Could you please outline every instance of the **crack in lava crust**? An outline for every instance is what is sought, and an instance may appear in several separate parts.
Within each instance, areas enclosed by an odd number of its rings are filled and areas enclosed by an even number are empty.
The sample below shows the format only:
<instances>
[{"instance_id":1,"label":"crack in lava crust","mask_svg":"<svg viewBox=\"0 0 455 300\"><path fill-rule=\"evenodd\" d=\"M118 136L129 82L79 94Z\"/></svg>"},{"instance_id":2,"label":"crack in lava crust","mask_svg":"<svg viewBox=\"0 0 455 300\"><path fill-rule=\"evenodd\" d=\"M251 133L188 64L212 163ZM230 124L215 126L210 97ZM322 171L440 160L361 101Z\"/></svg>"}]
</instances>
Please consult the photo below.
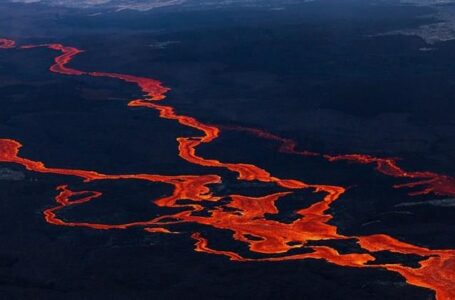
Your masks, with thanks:
<instances>
[{"instance_id":1,"label":"crack in lava crust","mask_svg":"<svg viewBox=\"0 0 455 300\"><path fill-rule=\"evenodd\" d=\"M225 163L218 160L202 158L195 151L200 144L209 143L220 135L219 127L203 123L192 117L177 114L173 107L158 104L169 90L157 80L129 75L113 73L80 71L66 65L83 50L58 44L22 45L22 49L45 47L62 53L55 58L50 71L66 75L82 75L94 77L110 78L137 85L145 94L144 98L130 101L127 106L148 108L158 111L161 118L173 120L184 126L201 131L201 136L178 137L178 154L182 159L199 166L230 170L238 174L238 180L273 183L288 191L257 197L239 195L213 196L209 185L221 183L221 177L215 174L201 175L182 175L168 176L153 174L105 174L89 170L68 169L47 167L43 162L30 160L20 156L21 143L10 139L0 139L0 162L18 164L33 172L75 176L86 182L101 180L138 180L162 183L173 186L172 195L154 200L153 204L159 207L184 209L174 214L163 215L149 220L120 224L83 223L66 221L58 217L58 211L65 207L81 205L99 199L103 193L96 191L73 191L66 185L57 186L56 206L45 210L44 217L48 223L61 226L82 227L105 230L112 229L126 229L132 227L143 227L145 231L152 233L172 233L166 226L181 223L194 223L221 230L233 231L233 239L248 245L250 252L260 254L262 258L248 258L237 252L216 250L209 247L209 241L197 232L192 234L196 251L226 256L235 261L279 261L309 259L320 259L339 266L361 268L381 268L401 274L408 283L435 291L437 299L455 299L455 250L434 250L405 243L385 234L365 236L345 236L338 233L336 227L328 223L333 217L327 212L332 203L338 200L345 190L342 186L315 185L292 179L283 179L272 176L269 172L255 165L242 163ZM422 180L414 183L402 185L407 187L426 186L424 190L413 194L431 193L453 195L452 179L429 172L406 172L399 168L394 161L359 155L344 156L325 156L329 161L346 160L375 165L378 172L395 177L416 178ZM265 218L267 214L279 214L276 201L301 189L311 189L322 196L322 200L297 211L298 219L289 224ZM381 251L421 256L419 268L413 268L399 264L375 264L375 253ZM354 239L366 253L353 253L343 254L328 246L310 246L307 242L325 240L343 240ZM282 143L281 151L302 155L320 155L316 153L295 150L296 144L292 140L279 138ZM16 42L0 38L0 48L14 48ZM265 138L274 139L278 137L256 130ZM289 250L300 248L305 253L289 254ZM219 204L213 208L203 206L206 201ZM208 216L200 216L194 212L209 211ZM219 200L230 199L227 204ZM182 204L181 199L188 201Z\"/></svg>"}]
</instances>

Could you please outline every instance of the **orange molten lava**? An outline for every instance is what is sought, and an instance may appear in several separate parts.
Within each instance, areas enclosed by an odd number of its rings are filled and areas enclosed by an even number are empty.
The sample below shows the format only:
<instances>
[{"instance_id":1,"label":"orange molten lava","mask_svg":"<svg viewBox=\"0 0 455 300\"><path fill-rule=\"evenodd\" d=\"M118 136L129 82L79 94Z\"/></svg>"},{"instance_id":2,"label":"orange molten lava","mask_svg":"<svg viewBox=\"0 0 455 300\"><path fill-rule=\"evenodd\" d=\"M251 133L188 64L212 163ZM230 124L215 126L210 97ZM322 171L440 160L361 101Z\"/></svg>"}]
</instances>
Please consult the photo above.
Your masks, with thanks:
<instances>
[{"instance_id":1,"label":"orange molten lava","mask_svg":"<svg viewBox=\"0 0 455 300\"><path fill-rule=\"evenodd\" d=\"M302 151L296 150L297 144L294 140L278 136L260 129L237 126L220 126L229 130L241 131L249 133L261 138L277 142L280 144L278 151L285 153L306 156L321 156L331 162L340 161L347 161L362 164L371 164L375 165L375 169L382 174L393 177L411 179L416 180L408 183L394 185L397 188L406 188L423 187L422 190L409 193L413 196L432 193L444 196L455 196L455 178L445 175L438 174L431 172L423 172L407 171L398 166L397 159L389 158L380 158L362 154L332 155L325 155L318 153L307 151Z\"/></svg>"},{"instance_id":2,"label":"orange molten lava","mask_svg":"<svg viewBox=\"0 0 455 300\"><path fill-rule=\"evenodd\" d=\"M264 169L251 164L241 163L226 163L213 159L207 159L197 154L197 147L205 143L210 143L220 135L219 127L202 123L195 118L177 114L173 107L158 104L169 90L157 80L123 74L81 71L67 66L81 50L57 44L24 46L20 48L46 47L60 52L50 70L65 75L81 75L110 78L137 85L145 94L144 98L130 101L127 106L148 108L158 111L161 118L174 120L184 126L194 128L202 133L198 136L178 137L178 155L188 162L201 166L229 170L238 174L238 180L267 182L278 186L286 191L257 197L237 195L213 196L209 186L221 183L221 177L215 174L201 175L182 175L168 176L152 174L104 174L95 171L47 167L44 163L21 157L19 151L22 146L19 142L8 139L0 139L0 162L23 165L28 171L78 177L85 181L110 180L140 180L170 185L174 188L171 195L154 200L153 204L159 207L179 208L178 212L145 220L122 224L111 224L71 222L58 218L58 211L65 207L83 205L91 201L102 201L102 193L97 191L73 191L66 185L57 186L56 206L44 211L45 220L52 225L83 227L106 230L139 227L150 233L172 233L166 226L181 223L194 223L230 232L235 240L247 245L250 251L261 258L250 258L234 251L216 250L209 247L209 241L196 232L191 235L196 241L196 251L226 256L235 261L278 261L308 259L321 259L339 266L362 268L383 268L400 274L411 284L434 290L438 299L455 299L455 250L433 250L405 243L384 234L367 236L347 236L339 234L337 228L329 222L333 217L327 212L333 202L339 200L345 191L344 187L312 184L292 179L282 179L274 176ZM402 186L425 186L424 190L414 194L429 193L454 195L453 178L428 172L406 172L397 166L396 161L360 155L343 156L325 156L329 161L346 160L375 165L378 171L389 176L419 179L419 181ZM302 208L296 212L297 219L289 223L272 220L266 216L280 214L275 202L303 189L309 189L321 196L319 201L308 206L302 199ZM421 257L420 267L413 268L396 263L382 264L375 263L375 254L380 251L417 255ZM336 240L341 241L353 238L365 252L343 254L328 246L310 245L311 241ZM295 142L251 128L251 133L280 142L282 152L304 155L319 155L308 151L297 151ZM14 41L1 39L0 48L14 47ZM203 215L196 214L202 210L208 213ZM206 202L216 203L207 208Z\"/></svg>"},{"instance_id":3,"label":"orange molten lava","mask_svg":"<svg viewBox=\"0 0 455 300\"><path fill-rule=\"evenodd\" d=\"M364 164L374 164L377 171L383 174L394 177L413 179L417 179L418 180L408 183L395 185L396 188L406 187L410 188L422 186L423 190L412 192L409 195L419 195L433 193L438 195L451 196L455 196L455 178L430 172L418 172L406 171L399 167L396 159L384 158L378 158L367 155L355 154L348 155L324 156L330 161L337 161L344 160Z\"/></svg>"}]
</instances>

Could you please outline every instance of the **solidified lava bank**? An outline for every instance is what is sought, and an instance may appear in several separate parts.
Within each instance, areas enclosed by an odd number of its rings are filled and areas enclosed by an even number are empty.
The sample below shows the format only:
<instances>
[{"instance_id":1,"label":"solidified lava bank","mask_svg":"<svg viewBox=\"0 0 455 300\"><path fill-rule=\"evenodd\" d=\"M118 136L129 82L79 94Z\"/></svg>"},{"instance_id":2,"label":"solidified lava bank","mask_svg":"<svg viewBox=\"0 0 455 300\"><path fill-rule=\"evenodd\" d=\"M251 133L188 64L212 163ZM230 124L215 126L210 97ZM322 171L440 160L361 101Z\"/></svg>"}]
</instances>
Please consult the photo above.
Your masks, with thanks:
<instances>
[{"instance_id":1,"label":"solidified lava bank","mask_svg":"<svg viewBox=\"0 0 455 300\"><path fill-rule=\"evenodd\" d=\"M434 250L403 242L385 234L362 236L348 236L338 233L337 227L328 223L333 217L327 212L331 204L339 199L345 191L344 187L305 183L299 180L278 178L258 166L244 163L226 163L213 159L208 159L197 155L198 145L211 142L220 135L220 127L203 123L192 117L178 114L173 107L160 104L169 90L158 81L153 79L123 74L81 71L67 66L83 50L58 44L23 45L20 49L44 47L60 52L49 70L53 72L73 76L78 75L116 79L137 86L145 94L144 98L130 101L127 106L148 108L158 111L161 118L173 120L184 126L199 130L202 135L177 138L179 156L190 163L208 168L228 170L237 174L238 180L272 183L285 191L256 197L241 195L214 196L209 186L221 183L222 178L217 174L197 175L121 174L104 174L97 171L49 167L45 163L24 158L20 154L21 142L9 139L0 139L0 162L20 164L29 171L77 177L87 182L105 180L139 180L166 184L173 187L173 194L154 200L153 204L159 207L178 208L178 213L161 215L150 220L119 224L83 223L64 220L58 216L61 209L70 206L82 205L103 196L100 191L73 191L65 183L56 188L55 207L44 210L44 218L48 223L61 226L82 227L103 230L139 227L150 233L172 233L166 226L174 224L191 223L232 232L234 239L247 245L252 255L248 257L235 251L217 250L210 247L210 241L197 232L192 233L196 251L229 257L232 261L278 261L312 259L320 259L339 266L359 268L380 268L399 273L410 284L430 289L435 292L437 299L455 299L455 250ZM455 179L431 172L408 172L399 167L396 160L357 154L347 155L326 155L305 151L297 151L295 142L257 129L227 128L247 131L267 139L279 142L281 152L309 156L321 156L330 161L345 161L375 165L377 171L388 176L410 179L410 182L395 187L422 188L410 194L415 195L432 193L449 196L455 196ZM320 195L322 200L297 211L298 218L292 222L286 223L268 219L266 215L278 214L277 201L292 193L306 189ZM414 268L397 263L376 264L377 253L382 251L419 256L419 266ZM341 253L329 246L313 246L309 242L325 240L336 240L341 242L354 239L364 253ZM15 41L0 38L0 48L16 48ZM210 214L202 216L196 213L204 210ZM207 207L207 202L219 205Z\"/></svg>"}]
</instances>

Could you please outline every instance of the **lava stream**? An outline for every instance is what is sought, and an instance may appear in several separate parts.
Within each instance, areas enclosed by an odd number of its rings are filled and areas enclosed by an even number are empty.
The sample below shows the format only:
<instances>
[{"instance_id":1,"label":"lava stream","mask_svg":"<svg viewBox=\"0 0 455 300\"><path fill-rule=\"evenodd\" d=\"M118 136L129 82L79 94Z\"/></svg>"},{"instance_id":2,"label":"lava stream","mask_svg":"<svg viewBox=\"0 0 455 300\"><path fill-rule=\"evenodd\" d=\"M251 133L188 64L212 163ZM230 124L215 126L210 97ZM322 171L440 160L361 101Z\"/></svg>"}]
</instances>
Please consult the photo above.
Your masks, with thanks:
<instances>
[{"instance_id":1,"label":"lava stream","mask_svg":"<svg viewBox=\"0 0 455 300\"><path fill-rule=\"evenodd\" d=\"M127 106L148 108L158 111L161 118L176 121L182 125L201 131L201 136L177 137L179 156L189 162L200 166L226 169L238 174L238 180L274 183L287 191L256 197L237 195L213 196L210 185L221 183L221 177L215 174L201 175L182 175L168 176L152 174L123 174L111 175L88 170L70 169L48 167L45 163L21 157L20 153L21 143L10 139L0 139L0 162L18 164L33 172L56 174L77 177L87 182L101 180L140 180L173 185L173 194L153 201L154 206L185 209L178 212L146 220L122 224L110 224L69 222L58 217L58 211L65 207L83 205L91 201L101 201L102 193L98 191L73 191L66 185L57 186L56 206L44 211L45 220L53 225L107 229L126 229L136 225L151 233L172 233L166 226L181 223L194 223L233 233L233 239L247 245L251 253L255 253L262 258L248 258L238 252L217 250L209 248L209 241L199 233L193 233L192 237L196 240L195 250L211 254L224 255L235 261L278 261L308 259L321 259L339 266L362 268L382 268L401 274L408 283L434 290L438 299L455 299L455 250L434 250L405 243L384 234L367 236L345 236L338 233L337 227L328 223L333 217L327 212L333 202L339 200L345 191L344 187L309 184L298 180L277 178L264 169L251 164L239 163L225 163L215 159L207 159L197 155L196 148L204 143L210 143L220 135L220 127L205 124L190 116L178 115L173 107L158 104L169 90L157 80L129 75L113 73L80 71L66 66L83 50L58 44L24 45L22 49L45 47L60 52L49 69L53 72L70 76L81 75L116 79L137 85L145 94L144 99L136 99L129 102ZM453 179L429 172L406 172L397 166L396 161L357 155L345 156L325 156L329 161L346 160L375 165L378 171L389 176L419 179L419 181L404 185L409 187L424 185L425 189L419 193L429 193L453 195ZM279 213L276 202L302 189L311 189L320 196L320 201L296 210L297 219L290 224L268 219L267 215L275 215ZM384 264L375 264L375 253L381 251L421 256L419 268L413 268L396 263ZM352 253L342 254L332 247L310 245L310 241L341 240L354 239L366 253ZM257 134L263 137L280 141L282 152L304 155L319 155L308 151L297 151L295 142L256 130ZM15 48L15 41L0 39L0 48ZM205 202L211 202L218 205L206 207ZM209 212L203 216L194 213L201 211ZM289 254L290 250L302 250L295 254ZM178 200L187 200L184 204ZM222 199L230 199L227 203Z\"/></svg>"},{"instance_id":2,"label":"lava stream","mask_svg":"<svg viewBox=\"0 0 455 300\"><path fill-rule=\"evenodd\" d=\"M421 190L410 192L411 196L433 193L437 195L447 196L451 197L455 196L455 178L445 175L425 171L423 172L407 171L398 166L398 159L390 158L381 158L363 154L326 155L305 150L301 151L297 150L297 143L293 140L288 138L284 138L261 129L237 126L221 126L221 128L238 131L246 132L261 138L273 141L279 143L278 151L284 153L306 156L321 156L331 162L340 161L345 161L362 164L375 165L375 170L382 174L393 177L402 178L413 179L414 181L407 183L394 185L395 188L408 188L421 187Z\"/></svg>"}]
</instances>

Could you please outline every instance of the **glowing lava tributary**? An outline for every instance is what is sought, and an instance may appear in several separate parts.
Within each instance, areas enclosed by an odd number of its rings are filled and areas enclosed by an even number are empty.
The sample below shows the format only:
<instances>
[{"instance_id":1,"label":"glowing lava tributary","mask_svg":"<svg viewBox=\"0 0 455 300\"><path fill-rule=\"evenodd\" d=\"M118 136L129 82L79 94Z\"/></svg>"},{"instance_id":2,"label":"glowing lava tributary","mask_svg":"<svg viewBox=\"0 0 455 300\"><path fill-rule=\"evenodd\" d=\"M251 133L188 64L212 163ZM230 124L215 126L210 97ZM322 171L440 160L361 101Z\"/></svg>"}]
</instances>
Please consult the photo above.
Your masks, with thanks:
<instances>
[{"instance_id":1,"label":"glowing lava tributary","mask_svg":"<svg viewBox=\"0 0 455 300\"><path fill-rule=\"evenodd\" d=\"M210 242L197 231L192 234L196 251L226 256L235 261L279 261L309 259L319 259L338 266L361 268L380 268L399 273L409 284L434 290L437 299L455 299L455 250L435 250L406 243L385 234L362 236L346 236L338 233L337 227L328 222L333 218L328 212L331 204L343 195L345 187L311 184L299 180L278 178L258 166L244 163L226 163L213 159L208 159L197 155L198 145L211 142L220 135L220 127L203 123L192 117L177 114L173 107L160 104L169 88L165 87L157 80L129 75L113 73L80 71L67 66L82 50L58 44L22 45L20 49L44 47L60 52L49 70L59 74L110 78L136 85L145 94L144 98L130 101L127 106L148 108L158 111L161 118L173 120L184 126L193 128L201 132L200 136L178 137L178 154L182 159L199 166L225 169L236 173L238 180L263 182L275 184L286 191L257 197L238 195L214 196L210 189L210 185L222 183L221 177L215 174L201 175L117 174L105 174L94 171L48 167L43 162L30 160L20 155L21 142L9 139L0 139L0 162L20 164L29 171L78 177L87 182L105 180L129 179L163 183L174 187L171 195L154 200L153 204L159 207L178 208L180 212L159 216L149 220L120 224L83 223L66 221L58 217L58 213L62 208L83 204L101 197L103 193L96 191L72 191L65 183L56 188L55 206L44 211L44 218L48 223L61 226L82 227L103 230L139 227L150 233L170 233L168 225L186 223L198 224L232 232L232 238L248 246L249 251L261 258L253 258L231 251L214 249L209 246ZM455 196L455 178L430 172L408 172L399 167L395 160L357 154L332 156L305 151L296 151L296 142L257 129L229 128L247 131L261 137L280 142L280 151L300 155L321 156L330 161L349 161L364 164L374 164L378 172L388 176L406 178L414 181L395 187L424 188L410 195L434 193L438 195ZM265 215L278 214L277 200L302 189L309 189L322 196L322 200L297 211L298 218L289 224L269 219ZM415 268L397 263L375 264L375 253L383 251L394 253L416 255L420 257L419 266ZM316 246L310 242L325 240L355 240L364 253L341 253L329 246ZM16 42L0 38L0 49L16 48ZM208 208L203 206L207 201L221 205ZM196 213L204 209L210 212L207 216ZM186 200L184 204L178 200Z\"/></svg>"}]
</instances>

